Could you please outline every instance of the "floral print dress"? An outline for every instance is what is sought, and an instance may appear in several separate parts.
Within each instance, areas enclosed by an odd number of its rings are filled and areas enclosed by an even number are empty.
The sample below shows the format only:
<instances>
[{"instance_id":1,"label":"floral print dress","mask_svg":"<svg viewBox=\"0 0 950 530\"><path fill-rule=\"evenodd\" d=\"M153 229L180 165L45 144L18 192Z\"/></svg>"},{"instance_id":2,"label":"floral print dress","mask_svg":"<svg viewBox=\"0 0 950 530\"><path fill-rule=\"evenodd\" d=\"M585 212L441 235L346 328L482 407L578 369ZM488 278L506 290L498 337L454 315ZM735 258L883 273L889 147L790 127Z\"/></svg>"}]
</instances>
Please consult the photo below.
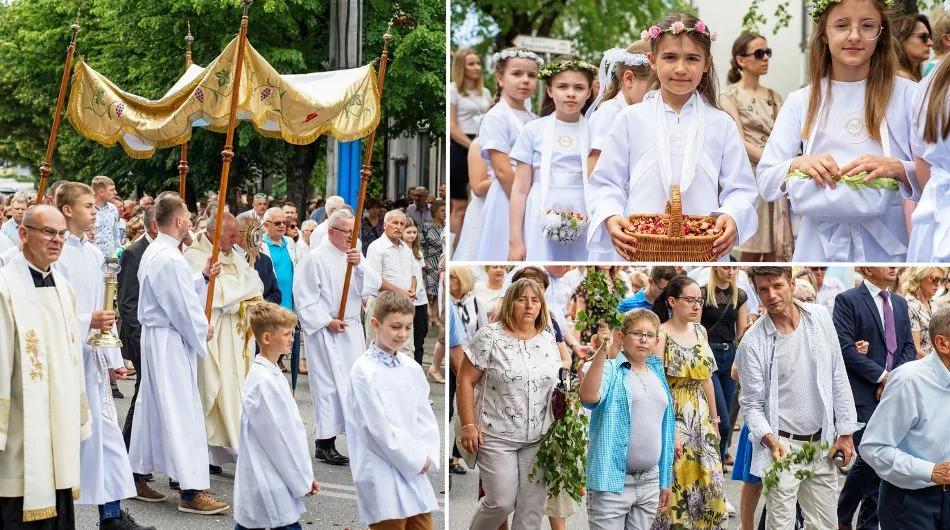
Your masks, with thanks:
<instances>
[{"instance_id":1,"label":"floral print dress","mask_svg":"<svg viewBox=\"0 0 950 530\"><path fill-rule=\"evenodd\" d=\"M674 459L673 471L671 507L668 511L659 513L653 525L653 530L698 530L726 528L727 514L721 463L718 450L719 446L702 383L717 369L716 362L698 324L695 329L699 341L693 348L686 348L678 344L661 330L661 339L665 341L665 368L672 395L676 421L676 431L683 450L682 456Z\"/></svg>"}]
</instances>

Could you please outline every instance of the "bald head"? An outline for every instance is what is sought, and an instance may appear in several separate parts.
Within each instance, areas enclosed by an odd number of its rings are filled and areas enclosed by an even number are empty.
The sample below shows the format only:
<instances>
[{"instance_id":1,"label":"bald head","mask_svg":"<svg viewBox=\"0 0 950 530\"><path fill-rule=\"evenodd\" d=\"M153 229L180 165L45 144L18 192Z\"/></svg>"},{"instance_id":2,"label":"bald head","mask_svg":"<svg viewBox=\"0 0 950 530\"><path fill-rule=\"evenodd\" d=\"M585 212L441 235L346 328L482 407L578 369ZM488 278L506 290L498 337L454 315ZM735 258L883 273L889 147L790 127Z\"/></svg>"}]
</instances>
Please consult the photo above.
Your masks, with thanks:
<instances>
[{"instance_id":1,"label":"bald head","mask_svg":"<svg viewBox=\"0 0 950 530\"><path fill-rule=\"evenodd\" d=\"M232 250L234 245L239 241L241 232L240 225L235 216L229 213L224 213L222 217L221 232L221 236L219 244L222 252L229 254ZM212 228L209 232L214 230Z\"/></svg>"},{"instance_id":2,"label":"bald head","mask_svg":"<svg viewBox=\"0 0 950 530\"><path fill-rule=\"evenodd\" d=\"M46 204L40 204L27 209L19 229L19 233L22 244L24 257L38 269L46 271L52 263L58 259L62 250L64 241L62 234L67 229L65 217L57 208ZM55 233L51 238L49 232Z\"/></svg>"}]
</instances>

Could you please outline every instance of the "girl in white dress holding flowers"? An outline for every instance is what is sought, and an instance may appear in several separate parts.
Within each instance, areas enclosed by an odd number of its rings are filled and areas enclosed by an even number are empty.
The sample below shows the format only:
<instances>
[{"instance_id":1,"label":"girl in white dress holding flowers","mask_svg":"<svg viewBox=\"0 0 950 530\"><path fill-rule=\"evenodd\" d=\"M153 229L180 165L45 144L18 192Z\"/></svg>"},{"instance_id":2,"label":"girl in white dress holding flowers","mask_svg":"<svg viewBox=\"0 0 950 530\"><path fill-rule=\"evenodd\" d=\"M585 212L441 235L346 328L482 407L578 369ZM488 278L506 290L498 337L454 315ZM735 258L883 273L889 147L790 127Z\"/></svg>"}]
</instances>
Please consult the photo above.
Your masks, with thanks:
<instances>
[{"instance_id":1,"label":"girl in white dress holding flowers","mask_svg":"<svg viewBox=\"0 0 950 530\"><path fill-rule=\"evenodd\" d=\"M478 136L482 151L482 157L488 161L489 171L493 179L486 196L483 212L483 225L476 259L482 261L503 261L507 259L509 248L509 199L514 179L515 162L508 155L526 123L537 117L524 105L537 88L538 70L543 62L535 53L521 48L510 48L493 55L497 87L496 104L482 117Z\"/></svg>"},{"instance_id":2,"label":"girl in white dress holding flowers","mask_svg":"<svg viewBox=\"0 0 950 530\"><path fill-rule=\"evenodd\" d=\"M758 189L765 200L774 201L788 193L793 212L803 216L792 261L835 262L905 262L909 234L901 199L918 200L917 174L911 153L911 102L915 83L896 76L891 24L887 13L896 0L817 0L812 3L812 17L818 28L811 39L809 66L810 86L792 93L779 114L758 166Z\"/></svg>"},{"instance_id":3,"label":"girl in white dress holding flowers","mask_svg":"<svg viewBox=\"0 0 950 530\"><path fill-rule=\"evenodd\" d=\"M589 127L584 112L592 101L591 88L597 70L595 66L565 55L540 70L539 77L548 84L540 113L543 117L527 124L512 149L509 157L518 162L510 202L509 260L548 261L585 261L588 255L585 238L587 215L584 198L589 138Z\"/></svg>"},{"instance_id":4,"label":"girl in white dress holding flowers","mask_svg":"<svg viewBox=\"0 0 950 530\"><path fill-rule=\"evenodd\" d=\"M587 187L586 200L591 219L588 231L588 249L592 252L609 252L614 249L623 258L634 259L637 251L637 238L627 232L634 228L628 217L632 214L661 214L671 199L672 185L680 185L683 215L710 215L716 217L715 228L719 234L711 250L718 259L726 259L735 244L743 242L755 232L757 225L755 206L757 194L750 164L735 121L719 108L711 46L716 37L703 22L688 14L671 14L642 34L642 39L650 44L649 58L655 72L654 91L648 93L643 103L625 108L616 119Z\"/></svg>"}]
</instances>

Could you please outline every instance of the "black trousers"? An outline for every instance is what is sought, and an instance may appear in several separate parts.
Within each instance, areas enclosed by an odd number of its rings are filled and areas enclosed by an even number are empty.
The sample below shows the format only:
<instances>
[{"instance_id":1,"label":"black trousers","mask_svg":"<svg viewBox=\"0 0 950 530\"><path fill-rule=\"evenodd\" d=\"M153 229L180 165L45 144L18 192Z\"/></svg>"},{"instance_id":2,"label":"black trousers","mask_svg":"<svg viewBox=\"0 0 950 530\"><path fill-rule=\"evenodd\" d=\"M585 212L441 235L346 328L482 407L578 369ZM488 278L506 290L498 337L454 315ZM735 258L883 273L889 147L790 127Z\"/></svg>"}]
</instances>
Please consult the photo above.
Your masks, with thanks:
<instances>
[{"instance_id":1,"label":"black trousers","mask_svg":"<svg viewBox=\"0 0 950 530\"><path fill-rule=\"evenodd\" d=\"M837 513L839 523L849 528L857 510L858 517L856 530L878 530L878 498L881 481L876 473L861 457L858 451L855 451L855 464L848 473L843 487L839 495ZM864 433L864 428L854 433L853 438L855 448L859 447Z\"/></svg>"},{"instance_id":2,"label":"black trousers","mask_svg":"<svg viewBox=\"0 0 950 530\"><path fill-rule=\"evenodd\" d=\"M918 490L906 490L893 485L885 481L881 481L878 503L878 512L881 530L904 530L919 529L950 530L950 489L946 489L942 486L936 486Z\"/></svg>"},{"instance_id":3,"label":"black trousers","mask_svg":"<svg viewBox=\"0 0 950 530\"><path fill-rule=\"evenodd\" d=\"M414 359L420 366L422 365L425 346L424 342L428 331L428 305L415 306L415 311L413 323L414 353Z\"/></svg>"},{"instance_id":4,"label":"black trousers","mask_svg":"<svg viewBox=\"0 0 950 530\"><path fill-rule=\"evenodd\" d=\"M135 404L143 377L141 358L140 339L133 336L124 325L120 331L120 338L124 345L128 343L129 360L131 361L136 372L134 387L134 392L123 428L123 436L125 444L128 450L130 443Z\"/></svg>"},{"instance_id":5,"label":"black trousers","mask_svg":"<svg viewBox=\"0 0 950 530\"><path fill-rule=\"evenodd\" d=\"M0 497L0 530L75 530L75 517L73 501L73 494L71 489L56 490L56 516L52 518L29 522L23 522L23 497Z\"/></svg>"}]
</instances>

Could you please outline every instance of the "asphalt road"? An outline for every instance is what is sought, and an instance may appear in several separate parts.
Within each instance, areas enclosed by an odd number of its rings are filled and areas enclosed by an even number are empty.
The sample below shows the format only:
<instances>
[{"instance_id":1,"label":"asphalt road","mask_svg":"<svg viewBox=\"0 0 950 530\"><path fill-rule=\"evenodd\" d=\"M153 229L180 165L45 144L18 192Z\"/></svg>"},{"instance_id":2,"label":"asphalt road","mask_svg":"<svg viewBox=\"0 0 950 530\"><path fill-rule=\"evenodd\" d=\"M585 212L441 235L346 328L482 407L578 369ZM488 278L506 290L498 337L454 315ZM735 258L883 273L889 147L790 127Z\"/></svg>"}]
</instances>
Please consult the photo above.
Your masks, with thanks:
<instances>
[{"instance_id":1,"label":"asphalt road","mask_svg":"<svg viewBox=\"0 0 950 530\"><path fill-rule=\"evenodd\" d=\"M307 428L310 451L315 477L321 488L319 494L304 499L307 512L301 515L301 525L306 529L362 529L358 517L356 495L349 467L332 466L312 459L314 415L306 376L300 376L295 394L301 416ZM177 510L178 494L169 488L167 477L156 473L152 488L169 497L164 503L147 503L131 499L123 501L123 505L140 524L154 526L158 529L182 530L234 529L235 523L230 511L222 515L208 516L181 513ZM211 476L210 493L222 502L232 503L234 472L234 465L224 466L224 474ZM429 475L440 504L440 510L433 514L434 527L441 530L445 524L445 465L439 471ZM77 529L90 530L98 528L98 512L95 506L76 506ZM118 382L125 399L115 400L119 417L123 423L133 394L134 380ZM445 385L430 383L434 412L437 418L445 418ZM435 330L431 328L426 343L426 358L423 365L428 368L435 341ZM337 441L337 447L343 455L347 453L345 439L341 436Z\"/></svg>"}]
</instances>

